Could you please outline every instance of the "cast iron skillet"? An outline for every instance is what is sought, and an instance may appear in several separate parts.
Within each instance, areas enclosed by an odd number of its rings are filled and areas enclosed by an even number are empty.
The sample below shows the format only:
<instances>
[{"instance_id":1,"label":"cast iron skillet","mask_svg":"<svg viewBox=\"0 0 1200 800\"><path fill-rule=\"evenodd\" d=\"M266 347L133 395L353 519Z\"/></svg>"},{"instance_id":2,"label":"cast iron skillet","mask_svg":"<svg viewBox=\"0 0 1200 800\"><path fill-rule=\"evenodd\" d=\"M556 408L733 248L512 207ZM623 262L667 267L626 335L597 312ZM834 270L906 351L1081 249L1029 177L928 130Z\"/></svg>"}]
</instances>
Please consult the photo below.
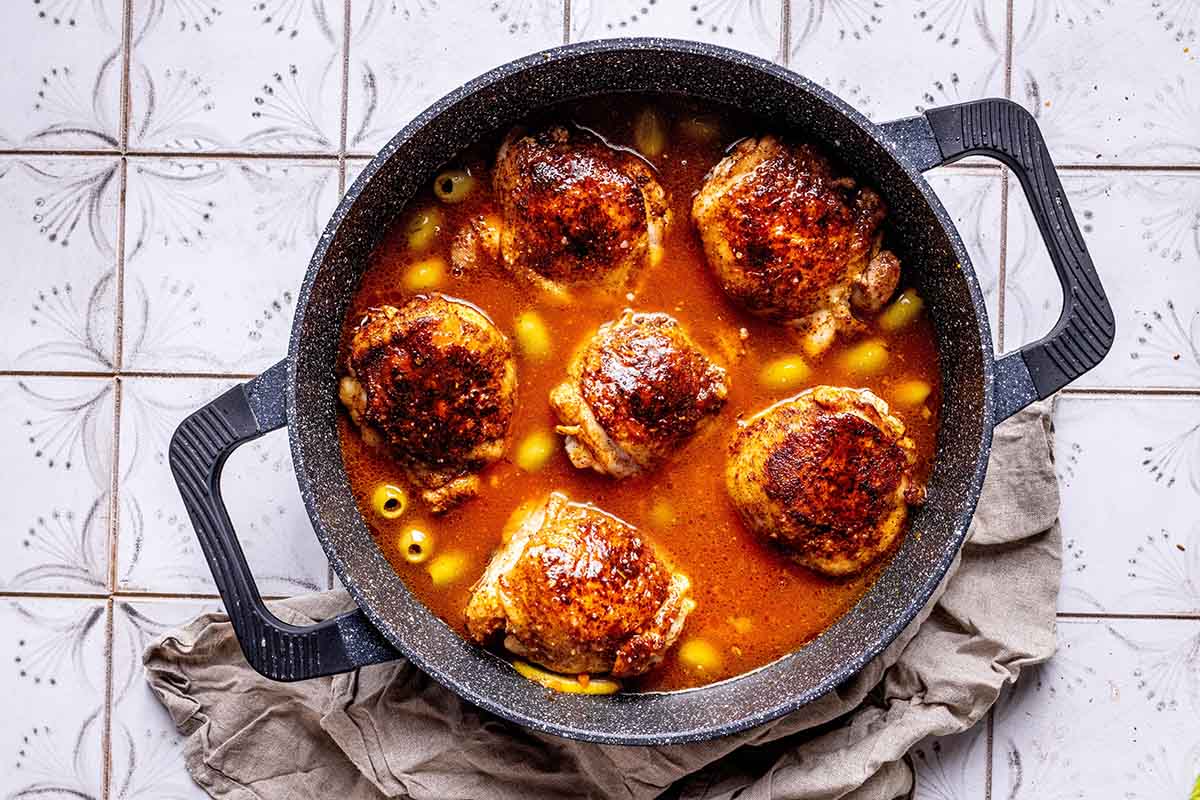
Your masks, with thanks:
<instances>
[{"instance_id":1,"label":"cast iron skillet","mask_svg":"<svg viewBox=\"0 0 1200 800\"><path fill-rule=\"evenodd\" d=\"M889 644L921 609L947 570L965 537L985 473L994 425L1036 399L1047 397L1100 362L1114 340L1113 316L1033 117L1008 100L987 99L938 109L878 126L807 79L761 59L710 45L662 39L628 39L563 46L499 67L433 104L380 151L346 194L318 242L299 296L287 359L197 411L180 425L170 446L170 465L248 662L266 677L287 682L331 674L404 656L471 703L524 726L568 737L618 744L666 744L714 738L760 724L802 706L850 677ZM712 100L759 115L774 128L817 140L888 200L891 243L925 300L934 324L943 378L942 421L926 505L911 519L920 536L908 536L886 570L855 607L809 645L759 670L713 685L688 691L587 696L555 694L517 675L505 661L463 640L413 596L376 546L354 502L338 444L336 359L343 318L374 245L411 196L460 151L540 108L565 100L615 91L676 93ZM976 153L1003 161L1021 182L1064 289L1063 315L1047 337L996 361L980 288L958 233L920 172ZM239 445L287 425L297 479L318 539L359 608L308 628L283 624L264 607L222 502L219 480L224 459Z\"/></svg>"}]
</instances>

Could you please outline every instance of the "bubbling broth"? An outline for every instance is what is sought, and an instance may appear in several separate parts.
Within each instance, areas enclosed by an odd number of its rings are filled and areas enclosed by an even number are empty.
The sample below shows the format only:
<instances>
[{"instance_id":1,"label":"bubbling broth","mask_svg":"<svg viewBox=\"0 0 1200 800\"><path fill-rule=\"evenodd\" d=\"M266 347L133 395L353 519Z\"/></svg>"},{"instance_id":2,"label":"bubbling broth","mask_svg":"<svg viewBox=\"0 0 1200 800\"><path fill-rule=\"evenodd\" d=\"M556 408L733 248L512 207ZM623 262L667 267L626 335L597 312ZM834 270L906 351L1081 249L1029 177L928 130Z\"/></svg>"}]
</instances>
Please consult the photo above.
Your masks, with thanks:
<instances>
[{"instance_id":1,"label":"bubbling broth","mask_svg":"<svg viewBox=\"0 0 1200 800\"><path fill-rule=\"evenodd\" d=\"M708 265L691 217L691 204L707 173L739 138L766 132L760 123L743 114L678 98L628 94L579 101L537 117L586 127L615 146L646 149L646 113L650 113L662 152L651 159L672 211L660 262L642 267L625 289L573 288L568 300L516 280L498 265L454 273L450 248L457 232L474 218L499 214L491 174L499 139L481 143L447 167L467 170L474 182L464 201L443 203L431 187L413 199L373 253L343 326L343 355L355 326L368 308L387 304L399 307L421 291L438 291L476 305L513 341L518 382L517 399L504 457L482 470L480 494L441 514L433 514L410 489L404 514L388 520L376 512L373 495L381 484L407 485L402 465L383 448L368 446L343 409L338 412L343 458L358 505L380 548L417 597L457 632L465 632L464 607L514 511L555 491L596 506L636 526L672 567L690 577L695 604L678 641L659 666L625 683L625 690L673 690L698 686L753 670L805 645L847 611L865 593L890 555L855 577L835 579L804 568L745 527L726 491L724 474L729 442L737 421L819 383L869 389L887 401L917 447L916 477L924 482L934 452L940 402L939 371L932 326L924 316L892 332L871 321L861 336L842 336L819 358L803 357L808 369L801 382L779 373L781 360L803 355L793 331L747 313L724 293ZM564 379L571 356L602 325L626 310L670 313L705 352L727 370L728 396L723 410L662 465L643 474L619 480L572 466L564 451L547 395ZM516 320L534 311L548 335L536 357L521 349ZM864 340L884 343L887 361L865 372L855 360ZM424 532L429 555L414 564L413 530ZM913 264L905 264L900 287L910 286ZM543 456L548 441L553 447L538 468L521 468ZM418 224L432 208L437 218L433 227ZM703 659L680 657L688 643Z\"/></svg>"}]
</instances>

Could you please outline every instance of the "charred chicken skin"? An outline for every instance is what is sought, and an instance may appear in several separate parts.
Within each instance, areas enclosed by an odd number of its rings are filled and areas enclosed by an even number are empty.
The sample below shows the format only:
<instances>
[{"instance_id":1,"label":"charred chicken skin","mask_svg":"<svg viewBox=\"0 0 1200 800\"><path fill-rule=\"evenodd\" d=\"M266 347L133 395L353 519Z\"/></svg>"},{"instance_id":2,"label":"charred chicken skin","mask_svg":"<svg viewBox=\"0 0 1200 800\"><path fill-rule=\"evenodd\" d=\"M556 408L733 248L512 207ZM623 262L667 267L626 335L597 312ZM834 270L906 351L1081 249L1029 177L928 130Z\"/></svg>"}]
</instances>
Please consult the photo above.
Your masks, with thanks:
<instances>
[{"instance_id":1,"label":"charred chicken skin","mask_svg":"<svg viewBox=\"0 0 1200 800\"><path fill-rule=\"evenodd\" d=\"M728 392L725 373L698 348L675 319L666 314L625 312L618 320L603 324L570 364L567 380L551 391L550 402L560 421L557 431L566 436L565 447L574 466L592 469L621 479L658 466L722 409Z\"/></svg>"},{"instance_id":2,"label":"charred chicken skin","mask_svg":"<svg viewBox=\"0 0 1200 800\"><path fill-rule=\"evenodd\" d=\"M557 491L526 517L507 542L498 550L473 590L465 611L468 634L481 645L500 640L508 651L555 671L568 674L609 672L617 678L642 674L660 661L679 636L687 616L694 606L687 577L669 569L635 527L590 505L573 502Z\"/></svg>"},{"instance_id":3,"label":"charred chicken skin","mask_svg":"<svg viewBox=\"0 0 1200 800\"><path fill-rule=\"evenodd\" d=\"M433 510L441 511L478 492L478 470L501 456L514 409L516 375L510 344L483 311L463 301L435 293L416 296L401 308L385 305L368 310L354 331L350 342L347 372L340 385L340 398L368 442L389 447L401 461Z\"/></svg>"},{"instance_id":4,"label":"charred chicken skin","mask_svg":"<svg viewBox=\"0 0 1200 800\"><path fill-rule=\"evenodd\" d=\"M701 237L707 261L727 294L755 314L796 327L807 353L814 356L826 350L840 331L854 332L863 326L852 313L868 314L879 311L895 291L900 277L900 263L892 252L880 249L882 224L888 209L875 191L857 185L853 179L836 175L830 161L813 146L791 144L769 135L742 141L712 169L693 203L692 217Z\"/></svg>"},{"instance_id":5,"label":"charred chicken skin","mask_svg":"<svg viewBox=\"0 0 1200 800\"><path fill-rule=\"evenodd\" d=\"M501 206L500 258L511 272L547 288L559 289L578 283L622 284L641 264L661 256L663 234L669 215L666 196L651 167L632 152L611 147L598 136L582 129L553 125L540 130L511 132L500 147L492 183Z\"/></svg>"},{"instance_id":6,"label":"charred chicken skin","mask_svg":"<svg viewBox=\"0 0 1200 800\"><path fill-rule=\"evenodd\" d=\"M909 505L923 503L925 490L912 476L917 453L901 421L891 414L886 403L868 390L819 386L770 407L739 426L732 439L726 470L727 491L748 528L780 545L798 563L835 578L860 573L891 548L904 529Z\"/></svg>"}]
</instances>

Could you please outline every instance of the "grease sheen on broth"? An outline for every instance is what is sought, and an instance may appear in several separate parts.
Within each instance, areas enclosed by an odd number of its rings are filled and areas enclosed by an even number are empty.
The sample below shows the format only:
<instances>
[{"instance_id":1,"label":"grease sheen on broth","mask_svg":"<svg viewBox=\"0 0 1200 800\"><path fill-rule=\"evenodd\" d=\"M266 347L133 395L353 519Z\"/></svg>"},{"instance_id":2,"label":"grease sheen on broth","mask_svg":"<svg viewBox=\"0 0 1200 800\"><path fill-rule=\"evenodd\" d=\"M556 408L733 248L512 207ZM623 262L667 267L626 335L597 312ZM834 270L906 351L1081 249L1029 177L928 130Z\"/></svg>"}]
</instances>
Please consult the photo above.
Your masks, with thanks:
<instances>
[{"instance_id":1,"label":"grease sheen on broth","mask_svg":"<svg viewBox=\"0 0 1200 800\"><path fill-rule=\"evenodd\" d=\"M661 262L644 268L631 283L632 301L620 292L575 288L568 303L514 282L500 267L458 276L448 269L429 286L412 287L412 266L439 254L450 265L450 244L459 227L474 216L496 213L489 170L500 138L480 144L450 166L466 168L476 180L472 192L462 203L442 204L429 188L413 200L376 249L343 325L343 345L366 308L382 304L401 305L424 287L467 300L484 310L513 342L524 315L535 310L550 333L547 352L517 358L518 395L505 458L483 470L481 495L437 517L414 498L403 516L385 521L371 511L371 495L380 483L404 484L403 470L385 453L366 446L343 409L339 411L339 430L345 464L359 508L390 563L428 607L461 634L469 590L499 543L502 529L516 508L558 489L577 501L587 501L639 527L661 555L690 577L697 606L687 620L682 637L660 666L625 686L629 689L669 690L698 686L755 669L804 645L850 608L870 585L887 558L861 575L843 581L824 577L799 566L746 530L726 494L724 476L727 443L735 422L817 383L872 389L904 423L919 452L918 479L926 478L935 445L940 381L932 327L924 316L896 332L876 323L858 340L841 339L819 359L796 362L801 346L785 329L747 314L725 296L709 270L689 216L692 198L707 172L737 138L767 130L740 114L675 98L625 95L579 102L545 113L544 117L588 126L616 145L634 147L639 111L654 108L666 133L665 146L653 161L673 211ZM602 323L618 317L625 308L671 313L702 349L728 370L729 394L724 410L660 469L619 481L570 466L547 397L564 376L568 360ZM427 562L411 563L401 549L414 527L432 534L438 554L457 552L466 566L459 581L435 584ZM518 446L533 434L552 436L553 448L541 469L528 473L516 465ZM440 231L420 254L409 251L409 224L412 214L435 207ZM887 366L867 377L849 371L856 354L877 339L887 344ZM678 656L683 647L704 648L707 644L716 654L706 653L707 671L688 668ZM744 355L733 359L741 328L747 332ZM912 264L905 264L901 288L911 285ZM932 386L927 398L912 387Z\"/></svg>"}]
</instances>

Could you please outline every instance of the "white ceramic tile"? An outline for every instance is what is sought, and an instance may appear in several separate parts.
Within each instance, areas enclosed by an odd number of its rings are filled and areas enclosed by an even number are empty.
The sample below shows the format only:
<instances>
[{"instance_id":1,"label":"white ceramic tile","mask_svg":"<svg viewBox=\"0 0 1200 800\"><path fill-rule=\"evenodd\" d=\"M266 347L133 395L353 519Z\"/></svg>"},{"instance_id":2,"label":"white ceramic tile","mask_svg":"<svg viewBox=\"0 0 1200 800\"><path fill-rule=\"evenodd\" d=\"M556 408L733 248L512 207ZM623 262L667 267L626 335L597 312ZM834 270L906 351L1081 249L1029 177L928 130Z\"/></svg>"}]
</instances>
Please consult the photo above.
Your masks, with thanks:
<instances>
[{"instance_id":1,"label":"white ceramic tile","mask_svg":"<svg viewBox=\"0 0 1200 800\"><path fill-rule=\"evenodd\" d=\"M1056 413L1056 461L1062 497L1061 517L1064 542L1063 586L1059 601L1062 612L1200 613L1200 397L1104 397L1070 396L1061 398Z\"/></svg>"},{"instance_id":2,"label":"white ceramic tile","mask_svg":"<svg viewBox=\"0 0 1200 800\"><path fill-rule=\"evenodd\" d=\"M1076 382L1080 386L1132 387L1143 386L1200 387L1200 241L1195 232L1200 213L1200 173L1071 172L1063 175L1064 186L1115 313L1117 332L1113 348L1103 363ZM1051 330L1062 308L1062 293L1025 199L1014 181L1010 194L1005 347L1014 348Z\"/></svg>"},{"instance_id":3,"label":"white ceramic tile","mask_svg":"<svg viewBox=\"0 0 1200 800\"><path fill-rule=\"evenodd\" d=\"M992 796L1018 800L1045 800L1049 798L1186 798L1197 775L1200 729L1194 724L1200 709L1200 621L1060 620L1059 651L1048 664L1029 670L998 707L996 716Z\"/></svg>"},{"instance_id":4,"label":"white ceramic tile","mask_svg":"<svg viewBox=\"0 0 1200 800\"><path fill-rule=\"evenodd\" d=\"M984 800L986 796L987 750L986 720L982 720L974 727L960 734L944 737L930 738L913 749L910 759L917 775L912 800Z\"/></svg>"},{"instance_id":5,"label":"white ceramic tile","mask_svg":"<svg viewBox=\"0 0 1200 800\"><path fill-rule=\"evenodd\" d=\"M120 88L122 68L122 0L97 0L93 2L65 2L61 0L37 0L7 5L0 31L0 106L6 111L0 121L0 148L115 150L120 146Z\"/></svg>"},{"instance_id":6,"label":"white ceramic tile","mask_svg":"<svg viewBox=\"0 0 1200 800\"><path fill-rule=\"evenodd\" d=\"M4 691L0 693L0 750L4 755L4 768L0 770L0 794L6 797L99 798L102 790L104 709L107 656L105 652L106 610L104 601L28 598L0 601L0 626L6 645L0 675Z\"/></svg>"},{"instance_id":7,"label":"white ceramic tile","mask_svg":"<svg viewBox=\"0 0 1200 800\"><path fill-rule=\"evenodd\" d=\"M113 609L113 666L114 696L112 718L112 786L126 788L122 798L150 797L163 800L203 799L209 796L192 781L184 765L183 738L166 711L145 682L142 666L142 655L147 645L160 635L193 619L201 614L219 610L219 603L164 600L131 601L117 600Z\"/></svg>"},{"instance_id":8,"label":"white ceramic tile","mask_svg":"<svg viewBox=\"0 0 1200 800\"><path fill-rule=\"evenodd\" d=\"M107 371L113 367L115 320L115 279L120 164L116 158L57 158L33 156L0 158L0 234L4 241L2 292L0 296L0 318L5 319L4 336L0 338L0 368L31 370L72 370Z\"/></svg>"},{"instance_id":9,"label":"white ceramic tile","mask_svg":"<svg viewBox=\"0 0 1200 800\"><path fill-rule=\"evenodd\" d=\"M182 419L235 384L231 381L173 378L127 378L123 383L122 403L121 476L119 490L118 581L122 590L178 593L215 591L211 575L169 469L167 455L171 435ZM236 450L225 465L221 487L231 519L262 594L289 595L324 589L327 585L327 562L302 505L293 470L286 432L281 430L267 435Z\"/></svg>"},{"instance_id":10,"label":"white ceramic tile","mask_svg":"<svg viewBox=\"0 0 1200 800\"><path fill-rule=\"evenodd\" d=\"M1070 2L1014 1L1013 96L1037 115L1055 161L1062 163L1200 163L1200 148L1194 132L1200 127L1200 99L1195 78L1200 62L1196 38L1197 18L1194 2L1111 2L1107 0L1078 0Z\"/></svg>"},{"instance_id":11,"label":"white ceramic tile","mask_svg":"<svg viewBox=\"0 0 1200 800\"><path fill-rule=\"evenodd\" d=\"M160 150L212 150L216 149L335 152L340 148L345 6L341 0L221 3L209 2L164 3L159 0L133 0L133 44L130 67L130 148Z\"/></svg>"},{"instance_id":12,"label":"white ceramic tile","mask_svg":"<svg viewBox=\"0 0 1200 800\"><path fill-rule=\"evenodd\" d=\"M999 248L1001 233L1001 210L1002 178L1000 170L956 170L952 168L943 168L932 171L925 176L948 212L962 238L984 295L993 340L998 342Z\"/></svg>"},{"instance_id":13,"label":"white ceramic tile","mask_svg":"<svg viewBox=\"0 0 1200 800\"><path fill-rule=\"evenodd\" d=\"M124 364L130 370L252 372L264 369L285 356L294 301L316 242L338 199L338 168L333 161L153 159L135 158L129 160L124 331Z\"/></svg>"},{"instance_id":14,"label":"white ceramic tile","mask_svg":"<svg viewBox=\"0 0 1200 800\"><path fill-rule=\"evenodd\" d=\"M110 380L39 377L0 378L0 482L0 520L0 590L103 593L109 583L109 529L114 418L113 401L114 382Z\"/></svg>"},{"instance_id":15,"label":"white ceramic tile","mask_svg":"<svg viewBox=\"0 0 1200 800\"><path fill-rule=\"evenodd\" d=\"M789 67L831 90L873 120L880 121L912 115L926 108L1004 93L1004 56L1005 4L964 0L926 0L905 4L885 4L876 0L843 0L820 2L792 0Z\"/></svg>"},{"instance_id":16,"label":"white ceramic tile","mask_svg":"<svg viewBox=\"0 0 1200 800\"><path fill-rule=\"evenodd\" d=\"M471 0L467 2L446 2L442 0L405 0L401 2L353 4L347 124L347 149L357 153L373 154L418 113L440 97L491 68L524 55L563 43L563 6L561 0Z\"/></svg>"},{"instance_id":17,"label":"white ceramic tile","mask_svg":"<svg viewBox=\"0 0 1200 800\"><path fill-rule=\"evenodd\" d=\"M703 0L696 2L681 2L677 0L571 0L571 40L576 41L597 38L632 36L660 36L703 41L752 53L768 59L780 60L782 52L782 0Z\"/></svg>"}]
</instances>

